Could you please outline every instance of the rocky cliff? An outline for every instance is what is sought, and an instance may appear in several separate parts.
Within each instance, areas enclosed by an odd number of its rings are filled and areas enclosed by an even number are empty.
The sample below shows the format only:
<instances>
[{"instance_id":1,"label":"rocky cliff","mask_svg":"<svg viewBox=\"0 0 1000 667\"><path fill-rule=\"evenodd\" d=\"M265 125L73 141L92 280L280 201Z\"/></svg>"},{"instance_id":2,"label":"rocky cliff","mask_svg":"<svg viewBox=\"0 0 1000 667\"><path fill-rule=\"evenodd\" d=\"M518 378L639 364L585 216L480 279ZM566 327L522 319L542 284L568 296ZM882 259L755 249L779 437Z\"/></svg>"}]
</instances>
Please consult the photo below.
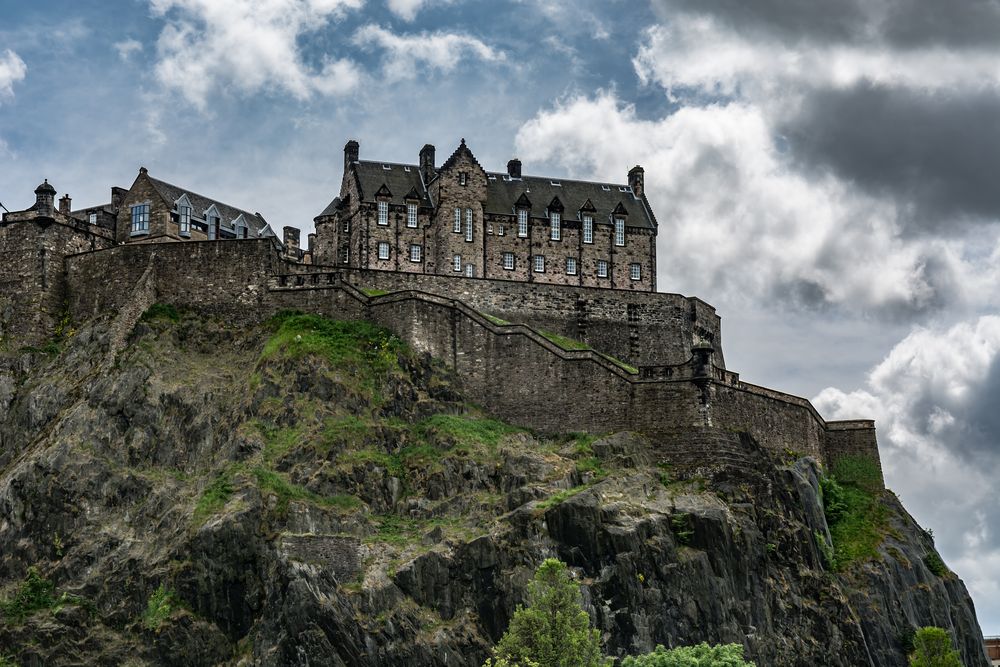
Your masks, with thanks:
<instances>
[{"instance_id":1,"label":"rocky cliff","mask_svg":"<svg viewBox=\"0 0 1000 667\"><path fill-rule=\"evenodd\" d=\"M57 347L4 353L0 372L0 664L41 665L421 665L480 666L507 624L536 566L548 556L570 563L584 587L586 605L611 656L649 651L656 643L741 642L758 665L904 666L906 640L916 626L938 625L953 634L969 667L987 666L974 609L962 582L937 560L932 541L889 492L873 491L867 550L840 543L858 527L828 526L821 471L812 459L776 460L745 434L693 430L688 450L667 452L637 434L574 434L542 437L487 417L489 407L465 403L460 380L373 326L290 316L249 331L155 307L128 337L123 351L110 350L107 323L93 323Z\"/></svg>"}]
</instances>

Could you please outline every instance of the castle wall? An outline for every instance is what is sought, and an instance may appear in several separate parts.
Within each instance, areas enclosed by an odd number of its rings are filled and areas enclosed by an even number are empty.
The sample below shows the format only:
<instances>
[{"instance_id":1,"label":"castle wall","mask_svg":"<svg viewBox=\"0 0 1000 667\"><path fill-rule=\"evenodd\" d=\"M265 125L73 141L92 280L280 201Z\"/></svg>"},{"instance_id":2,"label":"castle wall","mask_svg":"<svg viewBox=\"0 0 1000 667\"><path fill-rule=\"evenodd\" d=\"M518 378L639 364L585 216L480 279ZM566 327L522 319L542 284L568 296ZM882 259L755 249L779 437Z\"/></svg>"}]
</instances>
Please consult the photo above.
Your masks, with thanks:
<instances>
[{"instance_id":1,"label":"castle wall","mask_svg":"<svg viewBox=\"0 0 1000 667\"><path fill-rule=\"evenodd\" d=\"M614 290L505 281L343 269L345 281L359 288L387 291L412 290L451 295L482 312L511 322L520 323L582 341L601 351L637 366L683 364L690 358L690 350L696 336L713 339L716 350L715 363L724 367L721 337L721 322L713 307L698 299L672 294Z\"/></svg>"},{"instance_id":2,"label":"castle wall","mask_svg":"<svg viewBox=\"0 0 1000 667\"><path fill-rule=\"evenodd\" d=\"M828 422L825 442L824 459L828 466L834 466L841 459L848 456L866 458L874 462L878 467L880 479L882 479L882 469L878 450L874 420L850 420L842 421Z\"/></svg>"},{"instance_id":3,"label":"castle wall","mask_svg":"<svg viewBox=\"0 0 1000 667\"><path fill-rule=\"evenodd\" d=\"M111 242L104 231L77 221L41 217L32 211L7 214L0 228L0 341L9 340L37 343L52 336L65 311L66 287L63 260L65 255L108 246Z\"/></svg>"}]
</instances>

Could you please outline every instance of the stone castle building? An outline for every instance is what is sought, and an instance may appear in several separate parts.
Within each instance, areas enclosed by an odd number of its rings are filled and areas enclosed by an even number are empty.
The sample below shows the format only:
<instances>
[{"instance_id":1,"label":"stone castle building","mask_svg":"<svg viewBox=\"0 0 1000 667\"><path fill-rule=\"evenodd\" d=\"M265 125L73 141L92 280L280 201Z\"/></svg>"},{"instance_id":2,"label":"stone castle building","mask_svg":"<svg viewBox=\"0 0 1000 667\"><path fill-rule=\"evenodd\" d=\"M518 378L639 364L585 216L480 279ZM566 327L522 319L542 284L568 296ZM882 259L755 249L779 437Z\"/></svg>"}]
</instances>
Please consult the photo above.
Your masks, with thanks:
<instances>
[{"instance_id":1,"label":"stone castle building","mask_svg":"<svg viewBox=\"0 0 1000 667\"><path fill-rule=\"evenodd\" d=\"M612 184L522 175L520 160L509 161L505 172L486 172L464 141L440 167L435 164L435 147L427 144L419 153L418 165L359 160L359 142L349 140L344 149L344 170L340 193L316 219L316 263L355 268L655 292L657 222L645 194L643 169L637 166L628 172L627 183Z\"/></svg>"},{"instance_id":2,"label":"stone castle building","mask_svg":"<svg viewBox=\"0 0 1000 667\"><path fill-rule=\"evenodd\" d=\"M465 142L438 168L432 146L424 146L417 166L360 161L357 141L346 145L342 191L319 217L306 249L300 248L298 229L286 227L280 240L264 217L155 179L143 168L129 189L113 187L109 203L76 211L46 180L35 191L35 203L24 210L5 213L0 224L0 352L16 351L64 337L69 324L108 317L121 342L153 302L172 304L233 325L253 325L287 309L346 319L364 319L390 329L420 352L432 355L452 369L470 400L500 419L545 433L562 433L566 427L597 433L626 430L647 434L670 465L707 465L714 457L739 456L730 446L733 432L748 433L779 456L795 450L830 464L847 455L879 460L873 421L826 421L807 400L743 381L724 361L721 319L711 305L695 297L656 291L656 221L645 196L642 168L632 168L624 185L523 176L515 159L504 174L484 171Z\"/></svg>"}]
</instances>

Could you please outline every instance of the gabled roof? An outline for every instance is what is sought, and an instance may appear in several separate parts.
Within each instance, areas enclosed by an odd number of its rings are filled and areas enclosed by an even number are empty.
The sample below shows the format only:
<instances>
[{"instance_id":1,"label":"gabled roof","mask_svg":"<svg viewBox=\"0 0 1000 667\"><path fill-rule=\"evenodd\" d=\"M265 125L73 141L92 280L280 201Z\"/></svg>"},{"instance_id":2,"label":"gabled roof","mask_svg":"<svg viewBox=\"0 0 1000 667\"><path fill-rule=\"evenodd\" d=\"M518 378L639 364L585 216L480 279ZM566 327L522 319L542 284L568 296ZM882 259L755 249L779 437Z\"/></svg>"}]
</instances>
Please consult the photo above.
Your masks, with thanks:
<instances>
[{"instance_id":1,"label":"gabled roof","mask_svg":"<svg viewBox=\"0 0 1000 667\"><path fill-rule=\"evenodd\" d=\"M382 184L382 185L379 189L375 194L375 198L392 198L392 193L389 189L386 184Z\"/></svg>"},{"instance_id":2,"label":"gabled roof","mask_svg":"<svg viewBox=\"0 0 1000 667\"><path fill-rule=\"evenodd\" d=\"M335 197L331 202L317 217L334 216L340 209L341 200L340 197Z\"/></svg>"},{"instance_id":3,"label":"gabled roof","mask_svg":"<svg viewBox=\"0 0 1000 667\"><path fill-rule=\"evenodd\" d=\"M627 185L571 180L559 180L545 177L525 176L520 179L512 179L505 173L490 172L487 187L486 213L511 215L524 197L536 202L549 202L557 198L565 207L564 219L568 218L575 219L581 210L593 214L595 223L610 223L615 210L621 205L629 211L625 225L630 228L655 229L656 224L649 208ZM536 216L543 215L544 211L533 207L532 213Z\"/></svg>"},{"instance_id":4,"label":"gabled roof","mask_svg":"<svg viewBox=\"0 0 1000 667\"><path fill-rule=\"evenodd\" d=\"M153 187L168 203L172 204L186 194L192 206L194 215L200 218L212 205L216 207L224 224L228 225L242 214L247 225L253 230L254 234L260 236L268 224L259 213L252 213L223 203L147 175L146 176Z\"/></svg>"},{"instance_id":5,"label":"gabled roof","mask_svg":"<svg viewBox=\"0 0 1000 667\"><path fill-rule=\"evenodd\" d=\"M448 159L443 163L441 167L437 169L438 174L451 168L458 159L463 156L468 158L475 164L485 173L485 171L467 145L464 138L462 137L460 145Z\"/></svg>"},{"instance_id":6,"label":"gabled roof","mask_svg":"<svg viewBox=\"0 0 1000 667\"><path fill-rule=\"evenodd\" d=\"M359 188L361 201L374 202L376 194L384 187L388 189L391 194L390 203L400 205L405 204L405 197L411 190L415 190L422 206L430 207L431 203L423 183L417 166L389 163L362 161L358 161L349 166L354 172Z\"/></svg>"}]
</instances>

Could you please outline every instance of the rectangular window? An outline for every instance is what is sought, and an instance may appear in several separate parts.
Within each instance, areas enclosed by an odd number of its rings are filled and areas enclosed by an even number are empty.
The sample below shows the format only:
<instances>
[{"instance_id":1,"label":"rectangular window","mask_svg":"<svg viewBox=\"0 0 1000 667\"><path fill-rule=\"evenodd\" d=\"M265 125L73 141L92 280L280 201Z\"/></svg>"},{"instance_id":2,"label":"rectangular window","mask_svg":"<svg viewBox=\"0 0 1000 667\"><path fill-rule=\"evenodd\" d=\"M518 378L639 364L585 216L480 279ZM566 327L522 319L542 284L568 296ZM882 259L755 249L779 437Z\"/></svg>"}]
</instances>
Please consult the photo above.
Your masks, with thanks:
<instances>
[{"instance_id":1,"label":"rectangular window","mask_svg":"<svg viewBox=\"0 0 1000 667\"><path fill-rule=\"evenodd\" d=\"M378 217L377 224L383 226L388 225L388 202L384 201L379 201L377 205L378 205Z\"/></svg>"},{"instance_id":2,"label":"rectangular window","mask_svg":"<svg viewBox=\"0 0 1000 667\"><path fill-rule=\"evenodd\" d=\"M550 215L550 226L551 224L550 236L551 240L557 241L561 240L561 214L557 212L552 212Z\"/></svg>"},{"instance_id":3,"label":"rectangular window","mask_svg":"<svg viewBox=\"0 0 1000 667\"><path fill-rule=\"evenodd\" d=\"M597 260L597 277L604 278L608 277L608 262L605 260Z\"/></svg>"},{"instance_id":4,"label":"rectangular window","mask_svg":"<svg viewBox=\"0 0 1000 667\"><path fill-rule=\"evenodd\" d=\"M409 203L411 204L407 204L407 227L412 228L416 228L418 225L418 220L417 215L418 209L417 204Z\"/></svg>"},{"instance_id":5,"label":"rectangular window","mask_svg":"<svg viewBox=\"0 0 1000 667\"><path fill-rule=\"evenodd\" d=\"M95 213L90 213L89 216L89 224L94 225L98 224L97 223L97 214Z\"/></svg>"},{"instance_id":6,"label":"rectangular window","mask_svg":"<svg viewBox=\"0 0 1000 667\"><path fill-rule=\"evenodd\" d=\"M593 217L586 214L583 218L583 243L590 244L594 243L593 236Z\"/></svg>"},{"instance_id":7,"label":"rectangular window","mask_svg":"<svg viewBox=\"0 0 1000 667\"><path fill-rule=\"evenodd\" d=\"M637 281L641 279L641 265L638 263L631 263L629 269L630 280Z\"/></svg>"},{"instance_id":8,"label":"rectangular window","mask_svg":"<svg viewBox=\"0 0 1000 667\"><path fill-rule=\"evenodd\" d=\"M473 210L469 207L466 211L465 234L465 242L473 242Z\"/></svg>"},{"instance_id":9,"label":"rectangular window","mask_svg":"<svg viewBox=\"0 0 1000 667\"><path fill-rule=\"evenodd\" d=\"M515 267L514 254L511 252L503 252L503 268L506 270L513 270Z\"/></svg>"},{"instance_id":10,"label":"rectangular window","mask_svg":"<svg viewBox=\"0 0 1000 667\"><path fill-rule=\"evenodd\" d=\"M390 257L390 243L382 241L378 243L378 260L388 260Z\"/></svg>"},{"instance_id":11,"label":"rectangular window","mask_svg":"<svg viewBox=\"0 0 1000 667\"><path fill-rule=\"evenodd\" d=\"M131 233L135 234L144 233L148 233L149 229L150 205L148 204L134 205L131 210L132 214L131 225Z\"/></svg>"},{"instance_id":12,"label":"rectangular window","mask_svg":"<svg viewBox=\"0 0 1000 667\"><path fill-rule=\"evenodd\" d=\"M343 228L343 232L345 233L349 233L350 231L350 220L348 219L344 221Z\"/></svg>"},{"instance_id":13,"label":"rectangular window","mask_svg":"<svg viewBox=\"0 0 1000 667\"><path fill-rule=\"evenodd\" d=\"M505 234L505 226L501 224L501 225L498 226L498 235L500 236L504 236Z\"/></svg>"},{"instance_id":14,"label":"rectangular window","mask_svg":"<svg viewBox=\"0 0 1000 667\"><path fill-rule=\"evenodd\" d=\"M417 244L410 244L410 262L418 263L422 261L422 246Z\"/></svg>"},{"instance_id":15,"label":"rectangular window","mask_svg":"<svg viewBox=\"0 0 1000 667\"><path fill-rule=\"evenodd\" d=\"M350 253L349 248L344 248L341 255L341 260L343 264L348 264L349 262L349 257Z\"/></svg>"},{"instance_id":16,"label":"rectangular window","mask_svg":"<svg viewBox=\"0 0 1000 667\"><path fill-rule=\"evenodd\" d=\"M567 275L577 275L577 260L571 257L566 259L566 271Z\"/></svg>"},{"instance_id":17,"label":"rectangular window","mask_svg":"<svg viewBox=\"0 0 1000 667\"><path fill-rule=\"evenodd\" d=\"M614 223L615 227L615 246L625 246L625 222L623 218L616 218Z\"/></svg>"},{"instance_id":18,"label":"rectangular window","mask_svg":"<svg viewBox=\"0 0 1000 667\"><path fill-rule=\"evenodd\" d=\"M468 181L468 176L467 172L460 172L459 175L459 182L461 186L466 186Z\"/></svg>"},{"instance_id":19,"label":"rectangular window","mask_svg":"<svg viewBox=\"0 0 1000 667\"><path fill-rule=\"evenodd\" d=\"M545 257L542 255L535 255L534 258L534 271L538 273L545 273Z\"/></svg>"},{"instance_id":20,"label":"rectangular window","mask_svg":"<svg viewBox=\"0 0 1000 667\"><path fill-rule=\"evenodd\" d=\"M474 265L472 264L467 264L465 268L465 276L470 278L474 277Z\"/></svg>"},{"instance_id":21,"label":"rectangular window","mask_svg":"<svg viewBox=\"0 0 1000 667\"><path fill-rule=\"evenodd\" d=\"M518 225L518 236L525 239L528 235L528 211L525 209L520 209L517 211Z\"/></svg>"},{"instance_id":22,"label":"rectangular window","mask_svg":"<svg viewBox=\"0 0 1000 667\"><path fill-rule=\"evenodd\" d=\"M453 233L462 233L462 213L460 208L455 208L454 213Z\"/></svg>"},{"instance_id":23,"label":"rectangular window","mask_svg":"<svg viewBox=\"0 0 1000 667\"><path fill-rule=\"evenodd\" d=\"M179 206L179 230L181 235L188 236L190 235L191 207L187 206Z\"/></svg>"},{"instance_id":24,"label":"rectangular window","mask_svg":"<svg viewBox=\"0 0 1000 667\"><path fill-rule=\"evenodd\" d=\"M461 255L453 255L453 270L456 272L460 272L462 269L462 260Z\"/></svg>"}]
</instances>

